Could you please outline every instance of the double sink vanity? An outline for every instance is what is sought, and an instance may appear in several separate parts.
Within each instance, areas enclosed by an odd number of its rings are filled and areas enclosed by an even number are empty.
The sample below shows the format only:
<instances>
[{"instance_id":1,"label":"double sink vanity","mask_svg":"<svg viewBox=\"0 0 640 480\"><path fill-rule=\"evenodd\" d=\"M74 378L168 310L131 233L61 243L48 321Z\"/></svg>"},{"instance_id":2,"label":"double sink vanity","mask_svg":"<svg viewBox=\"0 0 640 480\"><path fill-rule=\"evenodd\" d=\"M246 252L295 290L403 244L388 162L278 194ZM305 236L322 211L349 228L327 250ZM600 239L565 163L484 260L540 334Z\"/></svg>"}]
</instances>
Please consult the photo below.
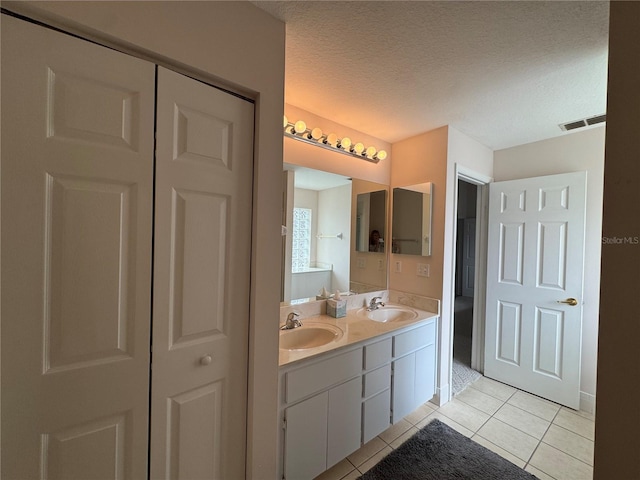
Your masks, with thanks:
<instances>
[{"instance_id":1,"label":"double sink vanity","mask_svg":"<svg viewBox=\"0 0 640 480\"><path fill-rule=\"evenodd\" d=\"M282 427L279 431L279 478L290 480L311 480L358 449L433 397L435 392L439 300L389 289L388 267L391 254L421 256L426 263L431 253L432 183L394 187L392 229L388 226L390 186L376 182L378 177L358 178L315 169L315 152L304 153L290 137L285 137L284 191L283 196L285 207L280 325L279 356L279 417ZM336 318L326 315L327 300L321 298L327 291L358 292L347 297L347 316ZM311 281L312 270L319 265L329 265L332 273L319 284ZM398 260L395 274L402 271ZM333 162L320 162L323 167Z\"/></svg>"},{"instance_id":2,"label":"double sink vanity","mask_svg":"<svg viewBox=\"0 0 640 480\"><path fill-rule=\"evenodd\" d=\"M312 479L340 461L424 403L430 400L435 393L437 313L394 302L388 303L389 291L349 296L346 317L334 318L326 315L326 301L319 301L305 312L291 306L282 308L280 339L279 374L280 388L279 413L282 426L279 442L281 457L280 478L291 480Z\"/></svg>"}]
</instances>

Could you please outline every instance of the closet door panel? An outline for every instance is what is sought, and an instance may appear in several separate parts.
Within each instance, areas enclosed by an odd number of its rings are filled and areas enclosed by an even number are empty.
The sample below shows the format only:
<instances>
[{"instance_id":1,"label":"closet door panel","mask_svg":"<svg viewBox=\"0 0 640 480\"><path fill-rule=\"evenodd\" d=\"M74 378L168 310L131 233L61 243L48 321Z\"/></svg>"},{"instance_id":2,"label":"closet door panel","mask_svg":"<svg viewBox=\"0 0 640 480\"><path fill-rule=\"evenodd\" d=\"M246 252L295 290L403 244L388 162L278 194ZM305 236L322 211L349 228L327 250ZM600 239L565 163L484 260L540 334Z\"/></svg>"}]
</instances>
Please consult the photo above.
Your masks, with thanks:
<instances>
[{"instance_id":1,"label":"closet door panel","mask_svg":"<svg viewBox=\"0 0 640 480\"><path fill-rule=\"evenodd\" d=\"M2 478L144 478L147 473L152 206L154 107L154 66L150 63L2 14L2 170L1 175L2 261Z\"/></svg>"},{"instance_id":2,"label":"closet door panel","mask_svg":"<svg viewBox=\"0 0 640 480\"><path fill-rule=\"evenodd\" d=\"M155 235L154 240L154 276L151 471L152 478L243 478L245 470L247 371L250 279L253 142L253 104L210 86L163 68L158 69Z\"/></svg>"}]
</instances>

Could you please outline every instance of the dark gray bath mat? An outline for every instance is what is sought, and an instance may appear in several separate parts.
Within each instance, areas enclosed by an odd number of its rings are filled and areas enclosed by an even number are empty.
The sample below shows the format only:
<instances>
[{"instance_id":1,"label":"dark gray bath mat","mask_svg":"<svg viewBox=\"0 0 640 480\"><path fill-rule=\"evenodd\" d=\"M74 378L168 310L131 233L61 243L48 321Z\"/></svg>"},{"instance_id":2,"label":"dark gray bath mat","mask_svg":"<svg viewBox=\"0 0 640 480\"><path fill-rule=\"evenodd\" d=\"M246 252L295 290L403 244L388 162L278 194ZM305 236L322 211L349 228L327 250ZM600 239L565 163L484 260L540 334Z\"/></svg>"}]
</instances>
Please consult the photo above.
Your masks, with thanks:
<instances>
[{"instance_id":1,"label":"dark gray bath mat","mask_svg":"<svg viewBox=\"0 0 640 480\"><path fill-rule=\"evenodd\" d=\"M391 453L359 478L363 480L436 480L459 479L488 480L532 480L537 478L500 456L468 438L438 420L434 419L397 449Z\"/></svg>"}]
</instances>

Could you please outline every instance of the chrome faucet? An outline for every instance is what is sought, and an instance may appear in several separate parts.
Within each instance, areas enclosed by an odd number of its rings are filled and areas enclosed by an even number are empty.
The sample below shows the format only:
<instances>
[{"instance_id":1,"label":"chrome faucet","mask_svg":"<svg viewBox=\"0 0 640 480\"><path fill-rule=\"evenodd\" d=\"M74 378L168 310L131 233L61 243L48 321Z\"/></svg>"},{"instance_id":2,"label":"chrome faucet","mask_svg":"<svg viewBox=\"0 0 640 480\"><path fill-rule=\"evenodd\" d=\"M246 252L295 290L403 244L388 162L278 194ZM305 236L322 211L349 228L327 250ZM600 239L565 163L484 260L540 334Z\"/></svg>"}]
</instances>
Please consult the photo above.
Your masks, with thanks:
<instances>
[{"instance_id":1,"label":"chrome faucet","mask_svg":"<svg viewBox=\"0 0 640 480\"><path fill-rule=\"evenodd\" d=\"M287 330L292 329L299 327L303 326L302 325L301 321L295 318L299 316L299 314L295 312L290 312L287 317L285 324L279 329L283 330Z\"/></svg>"},{"instance_id":2,"label":"chrome faucet","mask_svg":"<svg viewBox=\"0 0 640 480\"><path fill-rule=\"evenodd\" d=\"M382 301L382 297L378 296L372 298L368 307L367 308L368 311L372 311L377 309L382 306L383 308L385 305Z\"/></svg>"}]
</instances>

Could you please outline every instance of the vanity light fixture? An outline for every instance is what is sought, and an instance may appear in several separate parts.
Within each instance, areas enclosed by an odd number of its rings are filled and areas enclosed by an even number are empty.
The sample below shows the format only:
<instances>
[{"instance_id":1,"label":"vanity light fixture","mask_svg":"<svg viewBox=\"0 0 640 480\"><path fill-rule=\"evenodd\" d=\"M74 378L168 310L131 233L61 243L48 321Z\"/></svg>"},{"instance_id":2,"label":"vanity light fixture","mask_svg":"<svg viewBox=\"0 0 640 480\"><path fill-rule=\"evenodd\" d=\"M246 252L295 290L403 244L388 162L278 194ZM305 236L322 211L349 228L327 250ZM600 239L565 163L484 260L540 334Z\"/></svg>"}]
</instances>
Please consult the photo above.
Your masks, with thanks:
<instances>
[{"instance_id":1,"label":"vanity light fixture","mask_svg":"<svg viewBox=\"0 0 640 480\"><path fill-rule=\"evenodd\" d=\"M284 135L291 138L337 152L348 155L374 163L376 163L387 158L387 152L383 150L378 151L375 147L371 146L367 147L358 141L355 145L349 137L338 138L335 133L324 134L320 128L308 129L305 122L301 120L292 123L284 116L283 123Z\"/></svg>"}]
</instances>

